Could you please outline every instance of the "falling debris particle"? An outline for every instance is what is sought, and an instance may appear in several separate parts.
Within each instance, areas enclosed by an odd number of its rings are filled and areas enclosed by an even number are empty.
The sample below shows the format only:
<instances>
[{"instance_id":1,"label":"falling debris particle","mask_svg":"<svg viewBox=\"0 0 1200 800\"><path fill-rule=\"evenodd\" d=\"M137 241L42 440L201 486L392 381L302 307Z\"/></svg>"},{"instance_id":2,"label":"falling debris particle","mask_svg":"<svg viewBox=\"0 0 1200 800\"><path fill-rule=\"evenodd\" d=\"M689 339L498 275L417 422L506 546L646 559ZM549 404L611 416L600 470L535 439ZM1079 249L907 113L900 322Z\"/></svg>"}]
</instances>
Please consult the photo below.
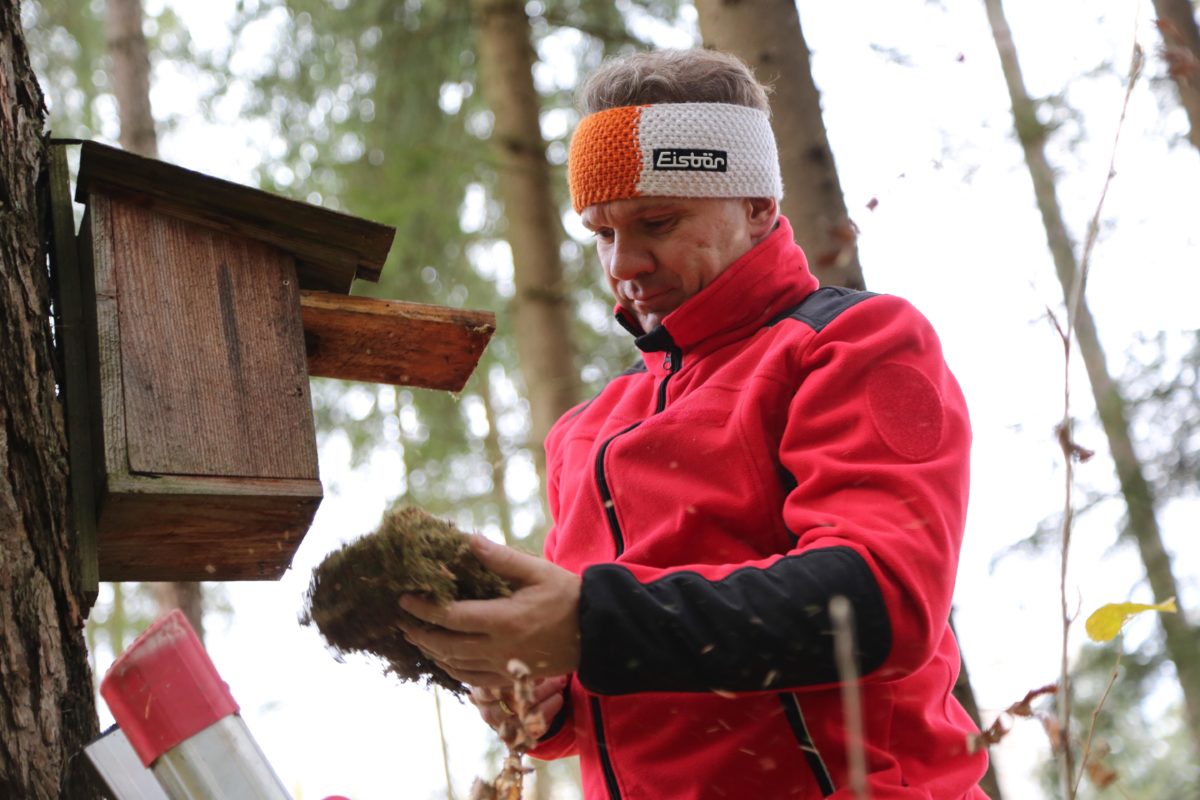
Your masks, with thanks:
<instances>
[{"instance_id":1,"label":"falling debris particle","mask_svg":"<svg viewBox=\"0 0 1200 800\"><path fill-rule=\"evenodd\" d=\"M877 206L879 205L879 201L877 197L873 197L866 203L866 208L871 211L874 211Z\"/></svg>"},{"instance_id":2,"label":"falling debris particle","mask_svg":"<svg viewBox=\"0 0 1200 800\"><path fill-rule=\"evenodd\" d=\"M329 554L313 571L301 620L304 625L314 624L337 655L358 651L379 657L389 671L403 681L420 681L440 685L461 696L467 689L402 637L399 623L427 628L433 627L399 608L400 595L416 594L441 604L460 599L487 599L511 595L511 587L479 562L469 545L469 537L449 523L413 506L386 513L378 530L360 538Z\"/></svg>"}]
</instances>

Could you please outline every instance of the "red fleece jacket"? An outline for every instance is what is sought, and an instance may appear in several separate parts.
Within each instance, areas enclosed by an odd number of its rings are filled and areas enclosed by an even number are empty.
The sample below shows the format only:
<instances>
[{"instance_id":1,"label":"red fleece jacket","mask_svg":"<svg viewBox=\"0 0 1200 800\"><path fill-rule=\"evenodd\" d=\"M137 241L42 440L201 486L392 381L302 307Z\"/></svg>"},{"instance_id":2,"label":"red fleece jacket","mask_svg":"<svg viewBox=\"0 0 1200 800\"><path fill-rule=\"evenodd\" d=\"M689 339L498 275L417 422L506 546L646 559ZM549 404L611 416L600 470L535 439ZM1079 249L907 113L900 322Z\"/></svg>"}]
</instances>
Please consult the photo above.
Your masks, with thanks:
<instances>
[{"instance_id":1,"label":"red fleece jacket","mask_svg":"<svg viewBox=\"0 0 1200 800\"><path fill-rule=\"evenodd\" d=\"M870 787L873 798L986 798L975 786L987 766L985 753L967 754L966 738L975 728L951 694L960 666L948 620L968 494L969 425L964 401L929 323L903 299L841 289L819 289L785 219L773 233L636 342L643 361L559 421L547 437L548 497L554 523L544 550L550 560L583 575L580 620L583 655L563 712L533 754L541 759L580 754L585 799L849 798L846 730L828 610L831 597L846 596L854 612Z\"/></svg>"}]
</instances>

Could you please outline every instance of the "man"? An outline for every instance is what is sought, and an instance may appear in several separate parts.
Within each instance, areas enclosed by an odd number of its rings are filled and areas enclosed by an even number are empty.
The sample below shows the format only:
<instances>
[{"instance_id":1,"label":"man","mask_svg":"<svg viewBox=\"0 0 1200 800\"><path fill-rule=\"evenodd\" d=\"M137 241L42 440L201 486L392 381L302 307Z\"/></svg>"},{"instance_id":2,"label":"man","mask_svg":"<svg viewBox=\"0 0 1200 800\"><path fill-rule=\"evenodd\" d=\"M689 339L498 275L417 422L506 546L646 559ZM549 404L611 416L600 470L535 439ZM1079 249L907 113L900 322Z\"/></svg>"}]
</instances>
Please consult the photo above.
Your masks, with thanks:
<instances>
[{"instance_id":1,"label":"man","mask_svg":"<svg viewBox=\"0 0 1200 800\"><path fill-rule=\"evenodd\" d=\"M966 752L972 723L951 695L960 660L948 620L968 490L969 425L963 399L927 320L899 298L819 287L777 206L783 190L765 92L741 62L706 50L641 54L604 64L582 89L583 117L571 143L569 174L573 204L590 230L621 321L643 354L640 362L557 423L546 440L549 506L553 519L542 561L477 538L475 551L486 564L521 587L508 599L435 605L407 596L402 607L445 630L406 630L406 636L474 690L473 699L493 727L509 713L505 664L513 656L527 662L540 679L535 700L552 725L531 754L544 759L579 754L586 799L851 797L851 751L863 754L872 798L985 798L977 786L987 756ZM829 608L838 596L848 599L855 623L864 741L850 741Z\"/></svg>"}]
</instances>

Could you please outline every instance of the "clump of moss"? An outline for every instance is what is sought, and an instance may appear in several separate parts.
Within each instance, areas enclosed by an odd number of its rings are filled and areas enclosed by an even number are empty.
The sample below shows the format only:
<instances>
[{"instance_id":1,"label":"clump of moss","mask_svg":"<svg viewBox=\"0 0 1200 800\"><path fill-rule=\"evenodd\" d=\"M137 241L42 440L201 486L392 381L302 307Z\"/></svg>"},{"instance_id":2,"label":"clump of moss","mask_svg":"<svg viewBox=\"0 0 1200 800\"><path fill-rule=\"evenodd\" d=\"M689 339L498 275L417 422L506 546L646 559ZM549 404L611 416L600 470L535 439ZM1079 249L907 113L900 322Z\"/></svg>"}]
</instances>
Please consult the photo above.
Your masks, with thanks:
<instances>
[{"instance_id":1,"label":"clump of moss","mask_svg":"<svg viewBox=\"0 0 1200 800\"><path fill-rule=\"evenodd\" d=\"M329 554L313 571L301 624L315 624L329 645L339 654L361 652L382 658L388 671L404 681L420 681L440 685L461 696L465 687L402 637L398 623L433 628L399 608L400 595L417 594L442 604L461 599L488 599L511 595L512 587L481 564L469 547L469 538L451 524L415 507L407 507L386 513L378 529Z\"/></svg>"}]
</instances>

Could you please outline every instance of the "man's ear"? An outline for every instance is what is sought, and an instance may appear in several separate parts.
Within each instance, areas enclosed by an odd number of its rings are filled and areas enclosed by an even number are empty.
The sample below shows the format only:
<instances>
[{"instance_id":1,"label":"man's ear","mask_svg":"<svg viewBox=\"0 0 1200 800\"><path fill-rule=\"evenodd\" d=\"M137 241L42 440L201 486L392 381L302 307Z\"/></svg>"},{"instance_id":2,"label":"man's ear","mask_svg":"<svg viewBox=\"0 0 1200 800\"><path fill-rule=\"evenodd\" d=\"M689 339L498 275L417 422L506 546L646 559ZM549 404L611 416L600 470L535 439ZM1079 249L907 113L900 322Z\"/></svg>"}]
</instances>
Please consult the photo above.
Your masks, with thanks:
<instances>
[{"instance_id":1,"label":"man's ear","mask_svg":"<svg viewBox=\"0 0 1200 800\"><path fill-rule=\"evenodd\" d=\"M747 210L751 237L756 243L762 240L773 230L779 213L778 202L774 197L747 198L748 205Z\"/></svg>"}]
</instances>

